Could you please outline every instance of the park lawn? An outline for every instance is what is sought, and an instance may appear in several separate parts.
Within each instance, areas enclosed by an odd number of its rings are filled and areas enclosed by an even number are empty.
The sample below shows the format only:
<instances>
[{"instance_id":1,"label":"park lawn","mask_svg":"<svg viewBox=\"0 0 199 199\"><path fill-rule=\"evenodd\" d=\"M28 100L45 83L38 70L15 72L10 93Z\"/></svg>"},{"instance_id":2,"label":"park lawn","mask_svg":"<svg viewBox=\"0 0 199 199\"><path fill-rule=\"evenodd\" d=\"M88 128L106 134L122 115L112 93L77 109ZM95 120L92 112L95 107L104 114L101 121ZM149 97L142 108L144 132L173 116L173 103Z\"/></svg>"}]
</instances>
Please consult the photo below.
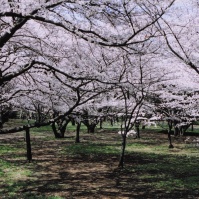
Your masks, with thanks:
<instances>
[{"instance_id":1,"label":"park lawn","mask_svg":"<svg viewBox=\"0 0 199 199\"><path fill-rule=\"evenodd\" d=\"M111 128L100 130L94 134L87 134L83 127L80 137L80 143L75 143L75 129L72 125L68 127L65 139L55 139L49 127L42 128L43 130L35 128L31 130L31 137L33 161L28 163L25 156L26 152L26 144L23 138L24 132L6 135L1 135L0 142L0 198L11 199L19 198L24 199L28 198L49 199L76 198L159 198L199 198L199 175L198 171L199 159L199 149L196 145L183 143L185 138L173 138L173 143L175 147L172 149L168 149L167 135L158 132L158 130L148 129L141 131L141 139L128 138L127 143L125 159L125 167L121 171L118 167L121 145L121 139L116 130L111 130Z\"/></svg>"}]
</instances>

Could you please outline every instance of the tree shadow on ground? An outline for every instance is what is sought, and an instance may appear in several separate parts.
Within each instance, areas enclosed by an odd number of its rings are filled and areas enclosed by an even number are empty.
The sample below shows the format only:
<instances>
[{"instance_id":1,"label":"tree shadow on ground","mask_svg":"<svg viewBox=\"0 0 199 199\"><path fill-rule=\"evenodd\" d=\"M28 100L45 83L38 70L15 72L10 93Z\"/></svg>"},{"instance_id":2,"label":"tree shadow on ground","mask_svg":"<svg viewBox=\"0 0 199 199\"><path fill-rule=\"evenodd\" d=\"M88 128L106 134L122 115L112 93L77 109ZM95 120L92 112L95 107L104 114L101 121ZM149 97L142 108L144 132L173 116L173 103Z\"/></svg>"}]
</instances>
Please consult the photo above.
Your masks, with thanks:
<instances>
[{"instance_id":1,"label":"tree shadow on ground","mask_svg":"<svg viewBox=\"0 0 199 199\"><path fill-rule=\"evenodd\" d=\"M155 162L153 160L141 157L137 155L130 155L126 156L126 167L128 168L123 170L117 169L117 165L118 157L103 155L92 156L79 155L79 157L63 158L65 157L44 157L46 158L39 157L30 164L34 164L34 171L28 180L18 181L14 184L9 186L8 190L16 190L20 184L20 188L17 192L19 197L22 194L30 194L40 196L45 196L58 195L64 198L137 198L141 199L146 198L198 198L198 193L191 190L184 190L177 188L169 192L162 189L155 189L152 183L164 180L153 172L157 172L157 169L147 171L147 175L151 175L143 179L139 178L143 174L144 170L136 170L136 165L147 165ZM165 177L171 175L171 171L167 171L163 170ZM176 174L172 173L174 179ZM9 193L4 192L5 195ZM135 170L131 169L135 167ZM150 177L154 175L154 178Z\"/></svg>"},{"instance_id":2,"label":"tree shadow on ground","mask_svg":"<svg viewBox=\"0 0 199 199\"><path fill-rule=\"evenodd\" d=\"M62 153L63 147L66 147L72 144L72 141L64 140L45 141L36 140L33 149L33 155L34 159L32 163L25 165L31 170L31 174L25 179L18 180L14 183L5 185L0 185L1 194L6 198L48 198L48 196L59 196L63 198L100 198L105 199L120 198L153 199L151 198L172 199L199 198L199 193L195 187L191 188L177 186L175 184L178 180L185 181L187 177L193 174L199 181L199 175L197 170L193 171L192 168L197 169L197 159L192 166L190 161L184 157L182 157L178 164L178 165L167 157L169 156L139 153L132 153L125 156L125 169L118 169L119 154L102 154L98 153L90 154L79 153L74 155ZM15 163L15 165L21 166L26 162L16 158L11 161L11 155L5 156L3 158ZM170 183L171 189L169 190L157 185L160 181L163 183ZM191 166L185 171L180 166L184 161L185 166ZM16 193L13 197L8 194L12 191ZM168 181L168 179L173 179L175 182ZM100 148L103 144L99 144Z\"/></svg>"}]
</instances>

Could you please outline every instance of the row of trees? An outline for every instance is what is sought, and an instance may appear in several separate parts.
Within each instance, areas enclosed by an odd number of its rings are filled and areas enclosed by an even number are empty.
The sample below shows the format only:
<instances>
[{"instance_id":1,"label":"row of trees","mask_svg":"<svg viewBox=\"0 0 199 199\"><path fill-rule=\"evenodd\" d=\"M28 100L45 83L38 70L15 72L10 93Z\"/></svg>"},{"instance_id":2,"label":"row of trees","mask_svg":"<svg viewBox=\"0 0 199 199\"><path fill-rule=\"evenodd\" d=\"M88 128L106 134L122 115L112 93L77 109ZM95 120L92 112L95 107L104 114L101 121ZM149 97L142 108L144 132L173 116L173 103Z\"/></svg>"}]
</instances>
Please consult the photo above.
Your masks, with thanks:
<instances>
[{"instance_id":1,"label":"row of trees","mask_svg":"<svg viewBox=\"0 0 199 199\"><path fill-rule=\"evenodd\" d=\"M168 121L175 121L171 118L178 113L178 117L193 117L198 114L197 103L197 77L194 72L185 71L186 66L193 68L198 74L197 61L197 17L198 6L195 1L190 2L187 10L177 0L161 1L147 0L140 1L132 0L114 1L94 1L48 0L35 1L11 0L1 0L0 17L1 30L0 37L0 88L1 92L0 99L1 114L0 119L0 134L11 133L51 124L56 137L63 137L67 123L72 119L80 125L81 120L91 129L95 127L100 118L107 116L123 115L125 119L121 127L123 144L120 166L123 166L123 158L126 142L126 135L133 127L140 114L153 114L161 113L168 117ZM37 115L35 123L26 126L9 129L4 129L2 124L6 121L5 112L10 109L27 111ZM180 21L182 11L186 20ZM181 82L186 80L186 85ZM191 13L190 9L195 9Z\"/></svg>"}]
</instances>

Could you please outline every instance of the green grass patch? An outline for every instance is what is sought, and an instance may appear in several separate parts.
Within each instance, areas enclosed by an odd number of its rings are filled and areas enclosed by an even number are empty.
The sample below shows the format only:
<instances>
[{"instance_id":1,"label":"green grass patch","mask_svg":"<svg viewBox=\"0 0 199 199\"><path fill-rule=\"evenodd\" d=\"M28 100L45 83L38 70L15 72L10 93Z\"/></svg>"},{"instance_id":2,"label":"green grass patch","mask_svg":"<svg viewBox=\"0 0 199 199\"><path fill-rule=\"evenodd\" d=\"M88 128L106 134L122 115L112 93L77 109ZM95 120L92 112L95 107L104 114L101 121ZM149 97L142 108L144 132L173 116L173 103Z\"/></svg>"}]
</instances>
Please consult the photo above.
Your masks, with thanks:
<instances>
[{"instance_id":1,"label":"green grass patch","mask_svg":"<svg viewBox=\"0 0 199 199\"><path fill-rule=\"evenodd\" d=\"M3 145L1 145L0 148L0 155L11 153L14 153L12 152L19 150L15 147L11 146L7 144Z\"/></svg>"},{"instance_id":2,"label":"green grass patch","mask_svg":"<svg viewBox=\"0 0 199 199\"><path fill-rule=\"evenodd\" d=\"M89 155L98 154L118 154L120 150L118 149L116 145L114 145L98 144L87 142L89 143L75 143L72 145L66 147L68 148L65 148L65 152L71 154L75 155L82 154Z\"/></svg>"},{"instance_id":3,"label":"green grass patch","mask_svg":"<svg viewBox=\"0 0 199 199\"><path fill-rule=\"evenodd\" d=\"M37 127L31 129L32 132L43 132L50 133L51 132L52 134L52 128L49 124L48 126L42 126L37 128Z\"/></svg>"},{"instance_id":4,"label":"green grass patch","mask_svg":"<svg viewBox=\"0 0 199 199\"><path fill-rule=\"evenodd\" d=\"M199 181L198 164L199 162L197 158L193 157L182 156L174 155L166 156L168 155L149 154L145 153L137 153L137 156L141 158L141 160L140 161L144 164L137 164L136 167L133 167L134 172L136 172L140 179L146 182L151 184L154 188L159 189L163 189L168 191L172 191L178 189L186 189L195 190L199 188Z\"/></svg>"},{"instance_id":5,"label":"green grass patch","mask_svg":"<svg viewBox=\"0 0 199 199\"><path fill-rule=\"evenodd\" d=\"M0 187L2 186L5 188L0 188L0 196L2 196L5 194L9 195L8 196L7 198L16 198L16 194L20 189L21 187L26 185L26 182L23 182L23 179L25 179L29 176L30 176L32 172L27 168L24 166L20 166L15 163L12 163L1 159L0 162Z\"/></svg>"}]
</instances>

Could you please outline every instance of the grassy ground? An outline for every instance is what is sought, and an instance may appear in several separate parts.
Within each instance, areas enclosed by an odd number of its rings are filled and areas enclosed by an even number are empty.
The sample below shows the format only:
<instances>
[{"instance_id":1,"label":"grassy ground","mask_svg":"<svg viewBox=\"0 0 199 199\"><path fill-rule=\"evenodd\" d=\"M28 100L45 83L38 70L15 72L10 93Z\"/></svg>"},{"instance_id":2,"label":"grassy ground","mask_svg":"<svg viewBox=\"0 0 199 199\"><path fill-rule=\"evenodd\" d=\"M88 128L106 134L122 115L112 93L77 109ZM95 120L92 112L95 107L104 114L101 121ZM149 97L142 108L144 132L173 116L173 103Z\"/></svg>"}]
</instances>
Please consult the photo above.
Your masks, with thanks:
<instances>
[{"instance_id":1,"label":"grassy ground","mask_svg":"<svg viewBox=\"0 0 199 199\"><path fill-rule=\"evenodd\" d=\"M65 139L55 139L49 127L31 129L31 137L33 161L29 163L25 159L26 149L26 145L24 141L24 132L0 136L0 198L11 199L52 199L75 198L100 198L105 199L114 198L134 198L138 199L149 198L169 198L167 199L177 198L181 199L186 198L199 198L199 174L198 170L199 160L199 149L197 144L185 144L184 139L187 137L179 138L173 138L174 148L169 150L166 134L159 133L159 129L147 129L141 132L141 139L136 139L128 138L125 159L125 168L121 170L117 168L121 146L121 138L116 131L111 128L100 130L94 134L87 134L84 127L80 137L81 143L74 143L75 137L74 127L69 125L67 134Z\"/></svg>"}]
</instances>

